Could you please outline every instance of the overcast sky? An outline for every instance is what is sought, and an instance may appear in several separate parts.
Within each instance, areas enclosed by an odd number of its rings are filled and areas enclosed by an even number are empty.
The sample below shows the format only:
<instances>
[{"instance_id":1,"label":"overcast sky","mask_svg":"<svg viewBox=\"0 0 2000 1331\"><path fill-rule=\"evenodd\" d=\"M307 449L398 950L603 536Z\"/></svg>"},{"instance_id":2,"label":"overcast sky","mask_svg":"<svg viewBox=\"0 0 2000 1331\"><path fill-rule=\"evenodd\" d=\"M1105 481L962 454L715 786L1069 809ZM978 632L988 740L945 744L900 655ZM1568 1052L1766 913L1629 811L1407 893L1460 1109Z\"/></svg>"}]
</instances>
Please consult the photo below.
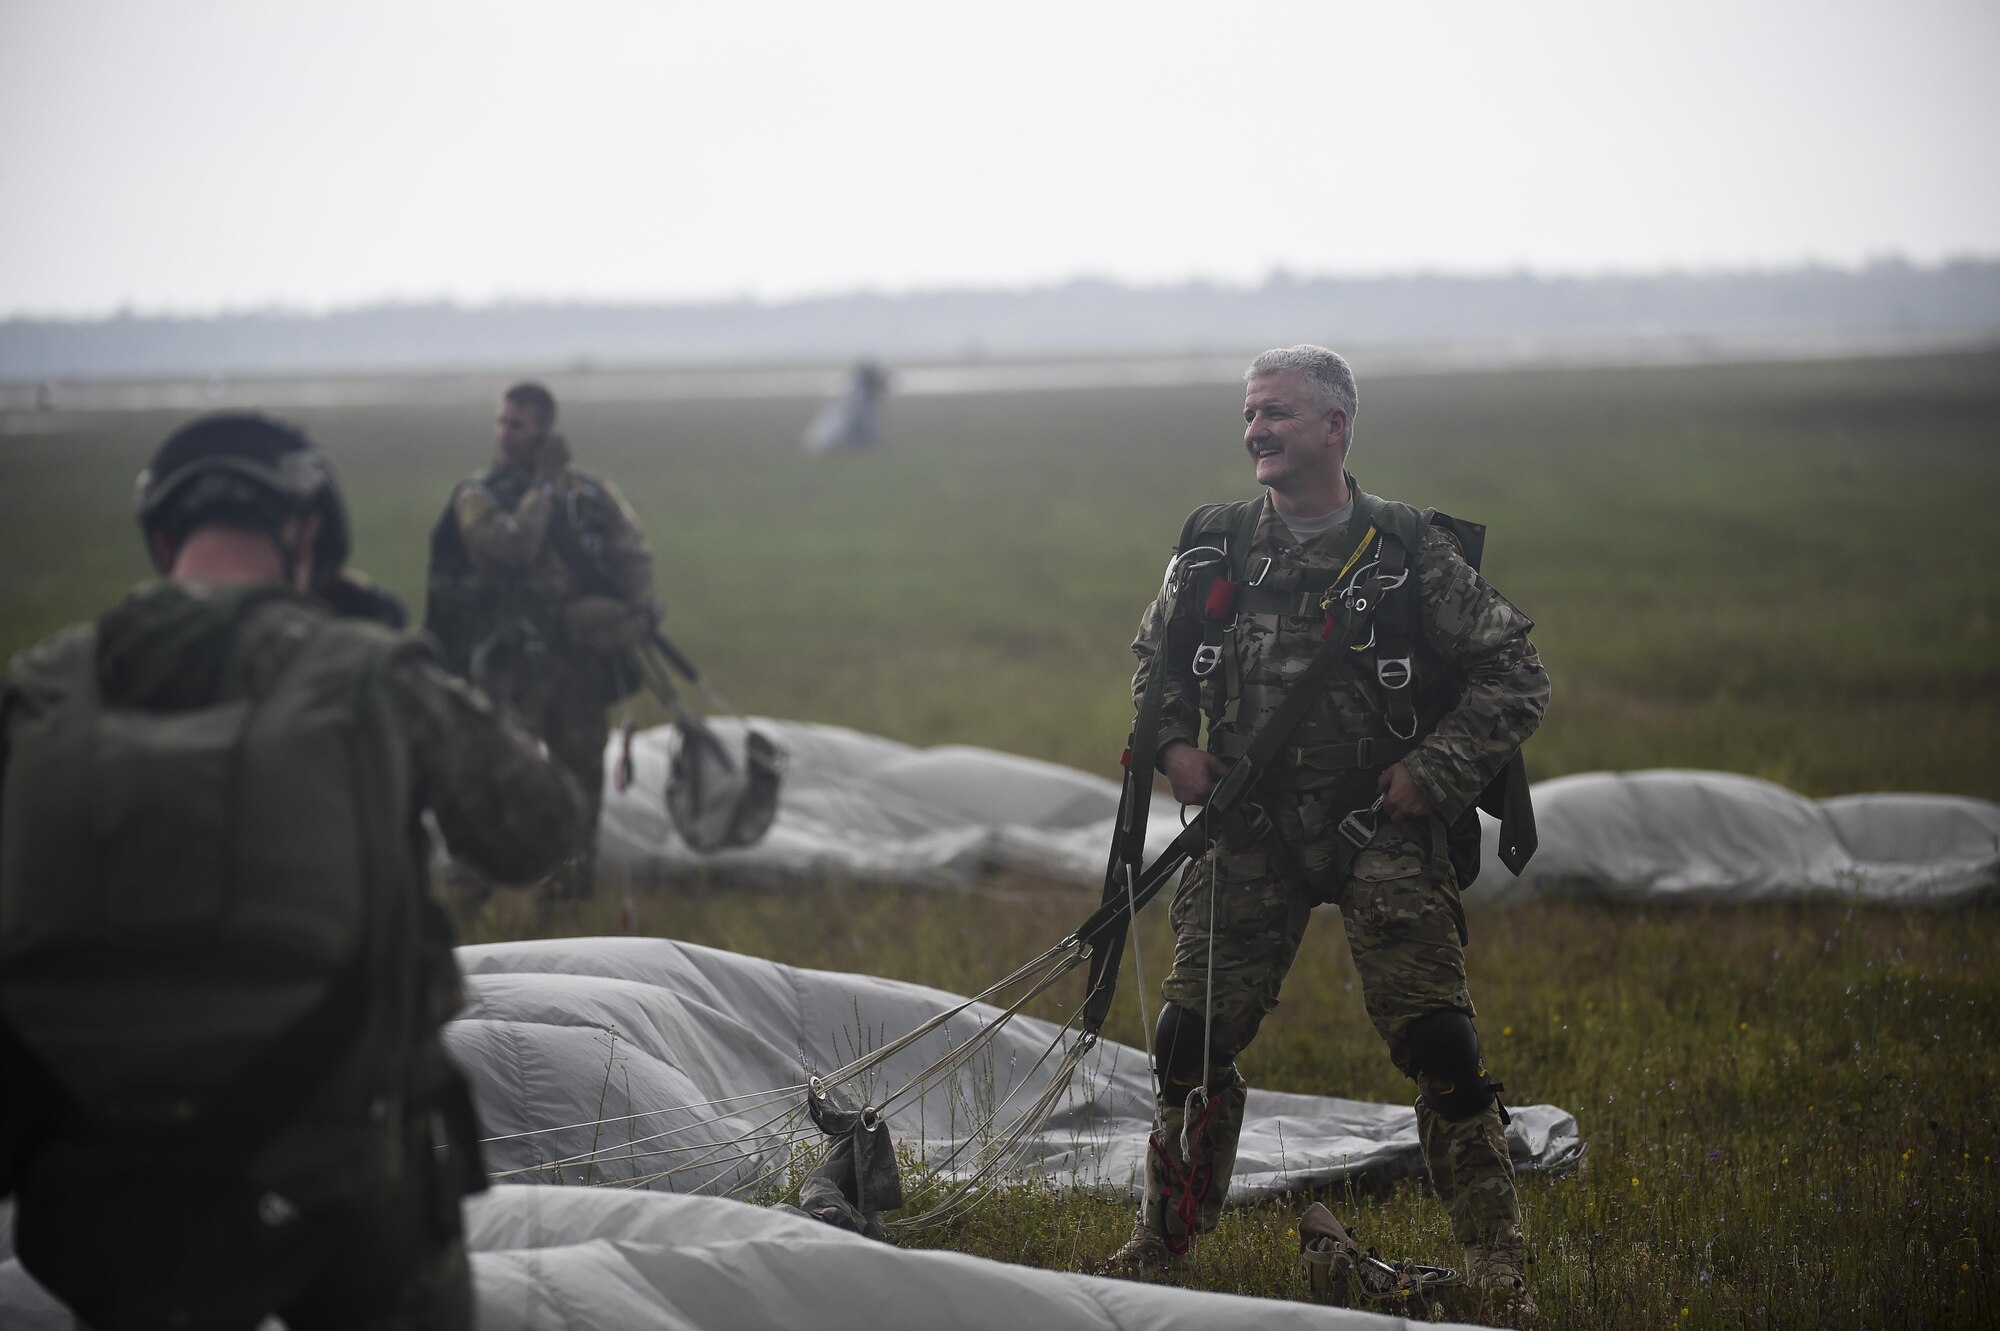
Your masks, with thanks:
<instances>
[{"instance_id":1,"label":"overcast sky","mask_svg":"<svg viewBox=\"0 0 2000 1331\"><path fill-rule=\"evenodd\" d=\"M948 3L431 2L424 0L0 0L0 314L344 306L382 298L694 298L1043 283L1085 274L1137 281L1257 281L1278 265L1302 273L1648 270L2000 254L2000 3L1990 0L1607 3Z\"/></svg>"}]
</instances>

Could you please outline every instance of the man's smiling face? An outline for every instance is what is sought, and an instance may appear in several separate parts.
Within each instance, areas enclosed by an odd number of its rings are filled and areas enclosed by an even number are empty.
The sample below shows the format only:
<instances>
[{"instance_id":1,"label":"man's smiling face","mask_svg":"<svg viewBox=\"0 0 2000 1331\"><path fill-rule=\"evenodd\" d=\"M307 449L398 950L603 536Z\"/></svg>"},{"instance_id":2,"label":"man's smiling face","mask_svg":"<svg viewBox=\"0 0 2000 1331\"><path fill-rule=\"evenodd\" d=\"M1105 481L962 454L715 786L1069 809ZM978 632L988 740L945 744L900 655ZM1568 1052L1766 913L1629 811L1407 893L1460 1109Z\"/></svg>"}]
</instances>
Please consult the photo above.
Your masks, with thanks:
<instances>
[{"instance_id":1,"label":"man's smiling face","mask_svg":"<svg viewBox=\"0 0 2000 1331\"><path fill-rule=\"evenodd\" d=\"M1244 445L1253 461L1257 483L1284 494L1305 491L1339 476L1344 463L1347 416L1342 410L1320 411L1304 375L1297 372L1288 371L1256 376L1246 385Z\"/></svg>"}]
</instances>

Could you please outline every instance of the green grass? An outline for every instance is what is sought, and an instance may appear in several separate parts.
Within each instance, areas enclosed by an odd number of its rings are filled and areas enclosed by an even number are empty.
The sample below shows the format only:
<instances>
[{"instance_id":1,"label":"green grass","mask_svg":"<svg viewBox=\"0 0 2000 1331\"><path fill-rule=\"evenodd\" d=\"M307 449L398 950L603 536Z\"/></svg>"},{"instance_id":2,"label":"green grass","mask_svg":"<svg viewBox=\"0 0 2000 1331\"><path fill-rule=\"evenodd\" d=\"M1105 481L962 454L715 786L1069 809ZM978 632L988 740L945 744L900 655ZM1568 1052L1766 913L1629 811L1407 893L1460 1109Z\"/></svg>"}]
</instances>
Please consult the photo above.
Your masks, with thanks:
<instances>
[{"instance_id":1,"label":"green grass","mask_svg":"<svg viewBox=\"0 0 2000 1331\"><path fill-rule=\"evenodd\" d=\"M2000 930L1992 911L1900 912L1835 905L1646 911L1555 905L1475 912L1469 962L1490 1064L1516 1103L1551 1102L1575 1113L1591 1150L1576 1176L1522 1181L1534 1285L1550 1327L1984 1327L2000 1316L2000 1195L1996 1013L2000 1013ZM1069 931L1084 911L1086 894L1009 884L971 894L852 887L753 893L689 884L643 897L639 929L805 966L868 971L965 992ZM1323 913L1310 931L1279 1008L1240 1065L1255 1086L1394 1102L1411 1096L1368 1023L1337 921ZM1131 1208L1100 1198L1027 1185L918 1242L1054 1269L1089 1269L1125 1238ZM1292 1225L1310 1196L1228 1209L1188 1285L1276 1298L1303 1298ZM1316 1193L1387 1255L1456 1262L1442 1210L1413 1182L1381 1191ZM471 939L515 937L542 927L522 898L500 897L466 924ZM557 934L616 932L617 904L609 900L553 922ZM1140 1037L1130 963L1106 1034L1131 1043ZM1154 980L1169 950L1164 919L1152 912L1141 937ZM1030 1009L1057 1018L1080 996L1080 981Z\"/></svg>"},{"instance_id":2,"label":"green grass","mask_svg":"<svg viewBox=\"0 0 2000 1331\"><path fill-rule=\"evenodd\" d=\"M1683 369L1364 377L1355 470L1368 488L1489 522L1488 572L1536 620L1557 696L1529 755L1534 774L1671 765L1742 770L1818 794L1906 788L2000 797L2000 355L1871 362ZM1575 1111L1592 1150L1579 1177L1523 1187L1543 1306L1553 1326L1983 1326L2000 1319L1993 1014L2000 1009L2000 931L1990 910L1915 915L1837 907L1631 912L1552 905L1475 914L1470 965L1492 1063L1517 1097ZM811 403L580 404L565 415L583 463L616 479L647 520L676 639L748 710L853 725L913 742L987 744L1110 774L1129 722L1127 642L1188 508L1247 491L1234 392L1227 386L896 400L885 445L869 455L807 459L794 444ZM965 991L1048 945L1083 915L1087 894L1010 883L972 895L847 887L758 894L682 882L644 896L641 929L808 965L881 973ZM100 608L144 572L129 520L130 478L176 415L100 417L75 434L0 437L0 654ZM424 536L450 482L486 455L485 406L301 412L338 461L354 505L359 563L414 600L420 597ZM1275 1015L1244 1062L1255 1085L1387 1100L1408 1098L1365 1019L1337 926L1317 923ZM1130 1221L1123 1206L1026 1187L935 1237L965 1251L1075 1270L1110 1251ZM1283 1298L1299 1294L1288 1228L1304 1198L1229 1212L1193 1283ZM1440 1210L1406 1185L1381 1196L1328 1198L1386 1252L1453 1261ZM506 895L464 924L474 940L541 932L545 922ZM616 932L617 907L610 901L554 922L560 933ZM1109 1034L1137 1042L1130 966ZM1167 941L1158 911L1141 931L1156 982Z\"/></svg>"},{"instance_id":3,"label":"green grass","mask_svg":"<svg viewBox=\"0 0 2000 1331\"><path fill-rule=\"evenodd\" d=\"M1529 755L1537 777L1598 768L1709 766L1771 777L1813 794L1907 788L2000 795L2000 598L2000 354L1808 365L1492 373L1369 380L1365 364L1354 467L1366 487L1488 522L1490 575L1539 622L1536 636L1556 683L1555 704ZM795 447L810 402L580 403L564 415L582 463L614 478L641 512L657 551L672 633L742 707L856 726L913 742L989 744L1109 774L1129 723L1127 645L1181 520L1196 503L1249 491L1233 388L1213 386L898 399L883 447L864 455L806 458ZM81 433L0 438L0 655L102 605L146 571L129 522L129 479L178 415L138 413L94 418ZM358 563L419 604L426 534L450 483L489 452L485 405L300 412L337 461L354 507Z\"/></svg>"}]
</instances>

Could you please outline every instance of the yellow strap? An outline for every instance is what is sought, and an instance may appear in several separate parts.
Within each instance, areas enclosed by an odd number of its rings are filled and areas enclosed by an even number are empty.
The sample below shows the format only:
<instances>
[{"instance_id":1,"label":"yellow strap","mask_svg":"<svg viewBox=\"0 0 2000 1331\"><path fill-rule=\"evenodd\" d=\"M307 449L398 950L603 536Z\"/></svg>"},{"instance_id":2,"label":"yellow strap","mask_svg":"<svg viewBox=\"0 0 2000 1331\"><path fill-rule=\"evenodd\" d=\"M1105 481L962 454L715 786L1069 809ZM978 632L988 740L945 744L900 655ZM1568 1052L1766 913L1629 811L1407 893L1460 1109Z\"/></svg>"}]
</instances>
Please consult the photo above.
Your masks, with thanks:
<instances>
[{"instance_id":1,"label":"yellow strap","mask_svg":"<svg viewBox=\"0 0 2000 1331\"><path fill-rule=\"evenodd\" d=\"M1377 528L1371 525L1356 548L1343 565L1321 600L1321 608L1330 614L1335 596L1335 591L1362 557L1377 534ZM1349 649L1356 652L1364 651L1370 644L1364 643Z\"/></svg>"},{"instance_id":2,"label":"yellow strap","mask_svg":"<svg viewBox=\"0 0 2000 1331\"><path fill-rule=\"evenodd\" d=\"M1344 580L1360 559L1377 533L1377 528L1371 525L1356 548L1337 573L1334 581L1335 585Z\"/></svg>"}]
</instances>

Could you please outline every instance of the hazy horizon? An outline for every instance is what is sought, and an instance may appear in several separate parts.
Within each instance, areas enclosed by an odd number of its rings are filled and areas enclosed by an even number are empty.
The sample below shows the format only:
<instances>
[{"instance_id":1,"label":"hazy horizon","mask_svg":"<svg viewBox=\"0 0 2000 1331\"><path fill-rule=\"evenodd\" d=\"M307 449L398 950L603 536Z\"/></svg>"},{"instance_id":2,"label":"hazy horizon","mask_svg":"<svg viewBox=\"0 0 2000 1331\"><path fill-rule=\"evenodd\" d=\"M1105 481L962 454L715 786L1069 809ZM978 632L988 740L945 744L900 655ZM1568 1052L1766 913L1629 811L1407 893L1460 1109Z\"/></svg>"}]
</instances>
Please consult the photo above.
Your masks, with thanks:
<instances>
[{"instance_id":1,"label":"hazy horizon","mask_svg":"<svg viewBox=\"0 0 2000 1331\"><path fill-rule=\"evenodd\" d=\"M474 299L445 294L392 295L335 304L274 303L194 308L150 308L134 304L75 312L23 310L0 314L0 323L94 323L124 320L181 321L268 317L314 319L402 309L448 309L470 313L528 308L687 309L739 306L767 309L847 301L895 301L960 296L1021 297L1099 286L1139 295L1196 289L1247 295L1283 285L1317 283L1482 282L1531 281L1550 284L1607 282L1722 281L1820 273L1851 276L1896 269L1927 273L2000 264L2000 244L1992 252L1953 254L1925 263L1900 254L1884 254L1844 263L1812 259L1739 266L1662 266L1649 269L1557 270L1520 266L1487 269L1430 267L1374 271L1306 271L1278 266L1258 278L1236 280L1196 274L1153 281L1130 281L1100 273L1082 272L1038 282L1004 283L965 282L900 289L865 284L775 297L746 292L682 297L638 293L601 297L578 294L498 294Z\"/></svg>"}]
</instances>

